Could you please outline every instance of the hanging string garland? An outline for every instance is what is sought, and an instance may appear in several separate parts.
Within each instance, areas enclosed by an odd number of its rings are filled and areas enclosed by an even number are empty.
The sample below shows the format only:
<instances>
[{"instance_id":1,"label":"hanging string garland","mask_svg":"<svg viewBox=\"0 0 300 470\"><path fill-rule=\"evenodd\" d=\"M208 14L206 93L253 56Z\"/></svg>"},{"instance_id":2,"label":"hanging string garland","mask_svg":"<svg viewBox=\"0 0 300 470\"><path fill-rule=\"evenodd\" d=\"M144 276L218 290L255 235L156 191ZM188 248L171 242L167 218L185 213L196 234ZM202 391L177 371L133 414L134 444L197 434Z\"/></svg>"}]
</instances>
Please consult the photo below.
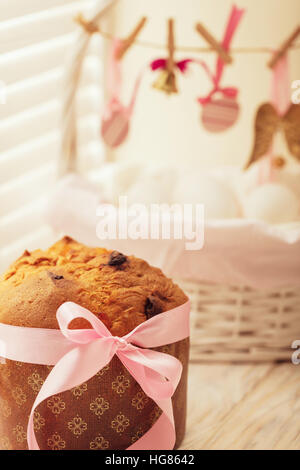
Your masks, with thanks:
<instances>
[{"instance_id":1,"label":"hanging string garland","mask_svg":"<svg viewBox=\"0 0 300 470\"><path fill-rule=\"evenodd\" d=\"M279 60L286 54L289 49L300 47L294 43L300 34L300 25L295 29L276 52L267 47L245 48L230 48L230 44L236 29L245 11L233 6L231 11L222 42L218 42L202 23L197 23L194 28L210 46L203 47L175 46L174 19L169 19L167 23L167 45L138 40L138 36L148 20L143 16L133 30L125 39L118 39L109 33L103 32L96 21L88 21L80 13L75 19L89 36L99 34L112 41L111 55L108 66L109 76L108 80L109 98L102 119L101 131L103 139L109 147L115 147L123 143L128 134L130 119L133 112L134 105L144 70L139 73L135 82L130 103L126 106L121 103L120 97L121 81L121 68L120 63L129 49L134 45L156 49L167 49L167 57L156 59L150 63L150 70L160 72L152 86L156 89L162 91L168 95L178 93L178 89L176 76L178 72L184 74L191 63L200 65L204 70L212 83L212 89L207 96L196 99L202 108L201 123L208 132L220 132L229 129L237 121L239 113L239 105L237 101L238 91L236 87L221 87L221 80L225 66L233 62L232 55L239 53L271 53L272 57L268 62L269 67L274 68ZM175 52L208 53L213 52L217 54L216 71L212 73L206 63L202 60L191 58L175 61ZM269 109L269 119L262 120L279 123ZM259 149L254 152L251 158L251 162L258 158ZM266 110L262 110L258 115L257 120L264 114ZM292 108L291 113L295 114Z\"/></svg>"},{"instance_id":2,"label":"hanging string garland","mask_svg":"<svg viewBox=\"0 0 300 470\"><path fill-rule=\"evenodd\" d=\"M248 47L235 47L231 49L231 55L242 54L269 54L274 55L274 49L268 46ZM92 21L86 20L82 14L80 14L75 17L75 21L80 24L87 33L88 31L86 25L92 23L96 29L95 33L99 34L105 39L109 40L113 40L115 36L108 32L104 31L96 24ZM206 47L185 45L176 45L176 51L186 53L191 53L195 54L200 53L209 54L215 52L215 49L211 46ZM132 45L139 47L152 49L157 50L166 50L166 45L155 42L143 40L135 39ZM288 49L300 49L300 44L293 44L299 34L296 29L293 33L294 35L296 32L296 37L294 38L293 43L289 45ZM83 24L81 24L81 20L83 20ZM300 27L298 28L300 33Z\"/></svg>"}]
</instances>

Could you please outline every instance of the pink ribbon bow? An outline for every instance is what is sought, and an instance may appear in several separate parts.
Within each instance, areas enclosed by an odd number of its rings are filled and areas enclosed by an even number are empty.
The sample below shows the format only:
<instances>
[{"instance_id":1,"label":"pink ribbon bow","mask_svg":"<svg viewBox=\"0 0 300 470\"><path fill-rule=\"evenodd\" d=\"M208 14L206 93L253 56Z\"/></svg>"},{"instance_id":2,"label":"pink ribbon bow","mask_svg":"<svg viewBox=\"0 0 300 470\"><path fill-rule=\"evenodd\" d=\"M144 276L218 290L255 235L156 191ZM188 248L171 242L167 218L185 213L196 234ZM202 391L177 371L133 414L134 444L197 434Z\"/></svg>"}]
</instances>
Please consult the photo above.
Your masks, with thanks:
<instances>
[{"instance_id":1,"label":"pink ribbon bow","mask_svg":"<svg viewBox=\"0 0 300 470\"><path fill-rule=\"evenodd\" d=\"M232 98L233 99L237 97L238 91L236 87L223 87L223 88L218 85L216 85L213 89L207 96L198 98L198 102L203 105L204 105L211 102L212 97L217 93L221 93L224 97Z\"/></svg>"},{"instance_id":2,"label":"pink ribbon bow","mask_svg":"<svg viewBox=\"0 0 300 470\"><path fill-rule=\"evenodd\" d=\"M30 450L40 450L34 432L33 420L34 412L38 405L53 395L66 391L87 381L110 362L115 354L147 395L159 406L163 413L150 430L127 449L134 450L158 450L173 449L176 437L171 397L174 393L181 377L182 363L172 356L145 348L156 347L179 341L189 336L189 302L179 307L156 316L138 326L128 334L122 337L112 336L102 321L89 311L72 302L66 302L56 311L60 330L16 327L8 325L0 324L0 342L4 347L4 351L0 354L8 359L41 364L56 364L45 381L33 405L29 419L27 433L28 446ZM83 318L91 324L92 329L82 330L72 330L68 328L71 321L77 318Z\"/></svg>"},{"instance_id":3,"label":"pink ribbon bow","mask_svg":"<svg viewBox=\"0 0 300 470\"><path fill-rule=\"evenodd\" d=\"M165 69L167 66L167 59L165 58L158 58L160 59L156 59L150 63L150 67L152 71L160 70L161 69ZM183 59L183 60L176 62L175 61L175 66L179 69L181 73L186 73L187 69L189 63L193 62L193 59Z\"/></svg>"}]
</instances>

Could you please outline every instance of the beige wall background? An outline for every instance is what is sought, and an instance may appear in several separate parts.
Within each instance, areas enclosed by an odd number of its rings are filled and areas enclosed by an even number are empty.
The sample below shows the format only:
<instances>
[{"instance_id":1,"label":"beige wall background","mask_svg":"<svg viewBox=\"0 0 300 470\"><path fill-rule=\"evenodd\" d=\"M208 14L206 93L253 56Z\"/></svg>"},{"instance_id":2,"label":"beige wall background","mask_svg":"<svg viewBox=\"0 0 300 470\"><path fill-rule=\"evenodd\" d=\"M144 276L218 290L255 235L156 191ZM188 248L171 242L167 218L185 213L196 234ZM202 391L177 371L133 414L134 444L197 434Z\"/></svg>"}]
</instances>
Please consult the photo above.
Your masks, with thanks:
<instances>
[{"instance_id":1,"label":"beige wall background","mask_svg":"<svg viewBox=\"0 0 300 470\"><path fill-rule=\"evenodd\" d=\"M205 94L209 90L210 85L203 71L194 65L186 77L179 77L178 82L180 93L170 97L150 87L156 76L149 72L143 81L136 104L129 139L109 157L122 161L131 161L155 164L168 163L179 163L187 166L208 167L223 164L243 165L247 158L251 147L253 122L255 111L259 103L269 99L271 72L266 66L269 55L265 53L259 54L235 54L233 64L227 67L223 79L223 85L238 86L240 90L239 99L241 106L240 118L237 124L228 131L219 135L207 133L200 125L200 106L196 101L197 96ZM144 14L149 20L139 38L164 44L166 40L166 18L171 17L175 18L176 40L178 45L205 46L203 39L195 32L194 25L196 21L202 21L216 37L221 40L232 3L230 0L120 0L115 9L115 34L121 36L127 34ZM300 21L300 0L237 0L237 6L247 8L233 41L233 46L243 47L262 46L276 48ZM125 103L129 100L135 78L141 67L156 58L164 55L163 51L135 46L128 52L123 62L123 96ZM291 80L300 79L300 50L290 52ZM215 54L198 54L211 65L215 64ZM178 59L186 58L188 54L178 53Z\"/></svg>"}]
</instances>

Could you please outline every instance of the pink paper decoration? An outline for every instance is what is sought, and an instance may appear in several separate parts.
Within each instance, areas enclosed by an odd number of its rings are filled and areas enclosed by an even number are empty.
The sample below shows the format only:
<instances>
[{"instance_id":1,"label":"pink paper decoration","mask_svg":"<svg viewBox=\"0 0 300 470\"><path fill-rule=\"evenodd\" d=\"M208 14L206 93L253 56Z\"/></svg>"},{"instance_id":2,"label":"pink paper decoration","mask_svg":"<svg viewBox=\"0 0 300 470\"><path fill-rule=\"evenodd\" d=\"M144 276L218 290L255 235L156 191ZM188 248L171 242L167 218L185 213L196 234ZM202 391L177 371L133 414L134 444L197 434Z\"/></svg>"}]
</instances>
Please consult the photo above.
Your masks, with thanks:
<instances>
[{"instance_id":1,"label":"pink paper decoration","mask_svg":"<svg viewBox=\"0 0 300 470\"><path fill-rule=\"evenodd\" d=\"M198 102L203 106L201 119L205 129L211 132L221 132L226 130L232 126L237 120L239 113L239 107L237 100L238 90L234 87L222 87L220 85L225 65L222 59L218 57L216 65L216 70L214 74L212 74L205 62L198 60L197 62L203 67L213 84L213 87L211 91L207 96L198 98ZM236 29L243 15L244 10L233 6L230 15L222 43L224 50L229 51L230 44ZM217 95L221 95L221 97L214 97Z\"/></svg>"},{"instance_id":2,"label":"pink paper decoration","mask_svg":"<svg viewBox=\"0 0 300 470\"><path fill-rule=\"evenodd\" d=\"M129 129L130 116L129 116L126 108L120 102L115 99L113 103L110 103L109 108L107 115L103 115L101 126L101 133L104 141L108 146L113 148L118 146L122 144L128 135Z\"/></svg>"},{"instance_id":3,"label":"pink paper decoration","mask_svg":"<svg viewBox=\"0 0 300 470\"><path fill-rule=\"evenodd\" d=\"M224 131L234 125L238 118L239 112L239 105L235 98L225 97L219 98L211 99L203 108L201 119L203 125L206 130L213 133L216 133Z\"/></svg>"}]
</instances>

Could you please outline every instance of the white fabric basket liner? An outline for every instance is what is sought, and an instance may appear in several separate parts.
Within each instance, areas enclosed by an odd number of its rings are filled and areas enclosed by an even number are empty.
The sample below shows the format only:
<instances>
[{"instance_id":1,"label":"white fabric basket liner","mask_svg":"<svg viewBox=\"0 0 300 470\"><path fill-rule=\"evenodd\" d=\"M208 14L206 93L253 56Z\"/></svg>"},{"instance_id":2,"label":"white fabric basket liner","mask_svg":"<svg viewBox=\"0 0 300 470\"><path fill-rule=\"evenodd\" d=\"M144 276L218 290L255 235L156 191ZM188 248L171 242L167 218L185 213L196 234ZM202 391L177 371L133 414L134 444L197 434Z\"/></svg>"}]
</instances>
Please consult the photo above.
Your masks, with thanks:
<instances>
[{"instance_id":1,"label":"white fabric basket liner","mask_svg":"<svg viewBox=\"0 0 300 470\"><path fill-rule=\"evenodd\" d=\"M96 233L96 226L100 219L96 215L96 209L99 204L99 192L76 175L70 175L58 184L50 199L47 209L47 219L56 232L68 235L80 242L92 246L99 246L120 251L128 255L133 254L144 259L153 265L159 267L169 276L180 279L229 285L241 285L256 288L269 289L288 286L300 286L300 223L290 224L283 226L273 226L265 223L243 219L205 221L204 235L205 239L203 249L196 251L186 251L185 246L186 240L98 240Z\"/></svg>"}]
</instances>

